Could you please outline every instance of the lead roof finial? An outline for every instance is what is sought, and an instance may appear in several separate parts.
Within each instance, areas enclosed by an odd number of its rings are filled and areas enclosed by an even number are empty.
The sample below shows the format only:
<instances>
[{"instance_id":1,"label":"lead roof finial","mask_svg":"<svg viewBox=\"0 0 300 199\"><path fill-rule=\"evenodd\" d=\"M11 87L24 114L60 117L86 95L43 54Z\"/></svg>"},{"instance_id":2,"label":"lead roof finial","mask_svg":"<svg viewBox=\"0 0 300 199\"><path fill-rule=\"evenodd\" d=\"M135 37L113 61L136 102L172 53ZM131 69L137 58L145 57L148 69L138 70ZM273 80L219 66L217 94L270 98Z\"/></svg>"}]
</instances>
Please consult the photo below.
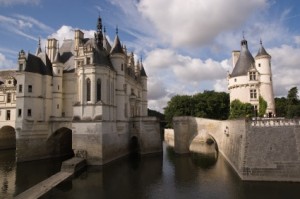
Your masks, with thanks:
<instances>
[{"instance_id":1,"label":"lead roof finial","mask_svg":"<svg viewBox=\"0 0 300 199\"><path fill-rule=\"evenodd\" d=\"M102 32L102 20L100 16L99 14L97 26L97 30L98 32Z\"/></svg>"},{"instance_id":2,"label":"lead roof finial","mask_svg":"<svg viewBox=\"0 0 300 199\"><path fill-rule=\"evenodd\" d=\"M39 36L38 43L38 49L37 47L36 55L40 54L42 52L41 47L41 40ZM46 51L45 50L45 52L46 52Z\"/></svg>"},{"instance_id":3,"label":"lead roof finial","mask_svg":"<svg viewBox=\"0 0 300 199\"><path fill-rule=\"evenodd\" d=\"M116 35L118 35L118 24L116 27Z\"/></svg>"}]
</instances>

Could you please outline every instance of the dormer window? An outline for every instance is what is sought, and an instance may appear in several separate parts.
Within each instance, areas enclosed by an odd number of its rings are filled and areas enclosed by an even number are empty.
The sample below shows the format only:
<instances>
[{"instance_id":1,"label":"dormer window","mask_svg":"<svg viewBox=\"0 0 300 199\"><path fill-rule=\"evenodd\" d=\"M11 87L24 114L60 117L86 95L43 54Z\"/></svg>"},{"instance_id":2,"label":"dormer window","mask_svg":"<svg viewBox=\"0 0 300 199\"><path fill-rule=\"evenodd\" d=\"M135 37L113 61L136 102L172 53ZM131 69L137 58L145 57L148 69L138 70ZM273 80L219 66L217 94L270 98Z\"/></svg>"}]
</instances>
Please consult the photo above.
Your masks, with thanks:
<instances>
[{"instance_id":1,"label":"dormer window","mask_svg":"<svg viewBox=\"0 0 300 199\"><path fill-rule=\"evenodd\" d=\"M87 57L86 62L87 65L90 64L91 60L91 58L89 57Z\"/></svg>"},{"instance_id":2,"label":"dormer window","mask_svg":"<svg viewBox=\"0 0 300 199\"><path fill-rule=\"evenodd\" d=\"M249 72L249 80L251 81L255 81L256 79L256 72Z\"/></svg>"}]
</instances>

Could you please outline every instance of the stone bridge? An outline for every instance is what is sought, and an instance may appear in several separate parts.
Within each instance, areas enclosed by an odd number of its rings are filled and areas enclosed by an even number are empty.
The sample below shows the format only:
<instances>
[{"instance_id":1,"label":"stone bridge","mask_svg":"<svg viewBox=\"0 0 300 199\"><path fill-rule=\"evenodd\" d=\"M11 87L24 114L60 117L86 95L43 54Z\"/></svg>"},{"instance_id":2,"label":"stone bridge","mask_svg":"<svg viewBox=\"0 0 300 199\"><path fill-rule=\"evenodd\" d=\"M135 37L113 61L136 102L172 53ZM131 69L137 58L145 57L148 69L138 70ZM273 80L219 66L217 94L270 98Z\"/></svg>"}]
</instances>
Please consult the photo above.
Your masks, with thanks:
<instances>
[{"instance_id":1,"label":"stone bridge","mask_svg":"<svg viewBox=\"0 0 300 199\"><path fill-rule=\"evenodd\" d=\"M174 131L170 130L165 130L165 136L166 142L172 145L172 139L174 139L174 148L175 152L181 154L190 152L191 146L197 137L212 137L215 141L219 151L233 168L242 180L277 181L300 181L300 124L299 120L290 120L274 118L275 119L245 120L230 120L222 121L191 117L175 117L173 120Z\"/></svg>"},{"instance_id":2,"label":"stone bridge","mask_svg":"<svg viewBox=\"0 0 300 199\"><path fill-rule=\"evenodd\" d=\"M51 118L51 120L47 122L43 122L25 121L22 125L23 128L18 127L18 124L14 122L12 123L6 123L0 126L0 149L11 149L16 148L17 157L17 161L24 161L59 156L73 153L72 150L72 127L71 118Z\"/></svg>"}]
</instances>

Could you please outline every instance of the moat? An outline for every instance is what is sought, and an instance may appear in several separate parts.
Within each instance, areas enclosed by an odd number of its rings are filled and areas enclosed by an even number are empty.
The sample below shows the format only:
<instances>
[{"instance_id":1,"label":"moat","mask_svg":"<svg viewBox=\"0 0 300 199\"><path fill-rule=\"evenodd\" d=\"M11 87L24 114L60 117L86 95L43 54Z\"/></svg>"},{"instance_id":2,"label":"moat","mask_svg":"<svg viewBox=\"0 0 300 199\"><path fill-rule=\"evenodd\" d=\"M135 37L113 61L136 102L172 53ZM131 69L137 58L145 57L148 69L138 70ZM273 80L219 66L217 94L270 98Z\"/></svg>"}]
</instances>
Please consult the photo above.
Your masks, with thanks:
<instances>
[{"instance_id":1,"label":"moat","mask_svg":"<svg viewBox=\"0 0 300 199\"><path fill-rule=\"evenodd\" d=\"M178 156L172 150L164 145L164 153L161 155L152 155L141 157L131 157L120 159L102 167L91 166L72 180L64 182L47 194L44 198L131 198L226 198L298 198L300 194L300 183L258 182L244 182L240 180L238 176L220 154L215 161L210 158L201 158L197 155L190 155ZM55 173L60 169L61 160L45 160L21 163L15 164L15 150L1 150L0 155L0 198L12 198L32 186Z\"/></svg>"}]
</instances>

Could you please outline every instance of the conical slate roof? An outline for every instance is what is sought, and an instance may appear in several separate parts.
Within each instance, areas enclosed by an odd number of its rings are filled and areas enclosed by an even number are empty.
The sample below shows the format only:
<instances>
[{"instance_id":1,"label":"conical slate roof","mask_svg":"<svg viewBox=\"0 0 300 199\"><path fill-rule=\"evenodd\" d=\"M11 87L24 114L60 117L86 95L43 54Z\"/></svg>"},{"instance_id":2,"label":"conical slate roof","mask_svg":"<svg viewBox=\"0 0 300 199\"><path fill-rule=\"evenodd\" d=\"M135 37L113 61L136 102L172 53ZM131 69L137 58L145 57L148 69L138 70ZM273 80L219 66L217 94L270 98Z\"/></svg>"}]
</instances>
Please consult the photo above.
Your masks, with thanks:
<instances>
[{"instance_id":1,"label":"conical slate roof","mask_svg":"<svg viewBox=\"0 0 300 199\"><path fill-rule=\"evenodd\" d=\"M261 56L270 56L266 51L262 44L262 41L260 41L261 46L260 47L256 56L256 57Z\"/></svg>"},{"instance_id":2,"label":"conical slate roof","mask_svg":"<svg viewBox=\"0 0 300 199\"><path fill-rule=\"evenodd\" d=\"M233 77L247 75L248 71L249 71L250 67L254 65L254 61L255 62L253 57L248 49L247 41L244 38L241 42L241 50L240 55L233 70L231 74L231 77Z\"/></svg>"},{"instance_id":3,"label":"conical slate roof","mask_svg":"<svg viewBox=\"0 0 300 199\"><path fill-rule=\"evenodd\" d=\"M143 77L147 77L145 70L142 64L141 66L140 75Z\"/></svg>"},{"instance_id":4,"label":"conical slate roof","mask_svg":"<svg viewBox=\"0 0 300 199\"><path fill-rule=\"evenodd\" d=\"M124 52L119 38L118 35L116 35L113 46L110 53L112 54L116 53L120 53L124 54Z\"/></svg>"}]
</instances>

